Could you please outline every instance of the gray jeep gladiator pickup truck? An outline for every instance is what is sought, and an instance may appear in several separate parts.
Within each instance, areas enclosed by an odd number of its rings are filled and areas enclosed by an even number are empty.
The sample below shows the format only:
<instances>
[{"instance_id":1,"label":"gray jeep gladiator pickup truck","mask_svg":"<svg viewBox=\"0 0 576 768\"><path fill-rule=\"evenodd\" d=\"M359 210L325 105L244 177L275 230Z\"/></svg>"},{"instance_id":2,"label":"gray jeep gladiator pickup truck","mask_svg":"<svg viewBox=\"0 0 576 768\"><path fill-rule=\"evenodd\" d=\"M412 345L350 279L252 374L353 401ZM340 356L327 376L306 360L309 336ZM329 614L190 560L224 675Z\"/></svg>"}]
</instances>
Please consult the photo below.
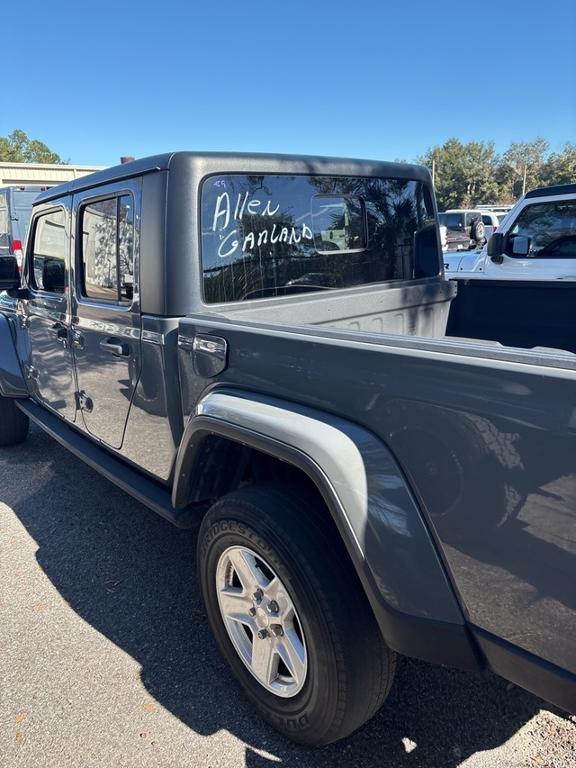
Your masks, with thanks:
<instances>
[{"instance_id":1,"label":"gray jeep gladiator pickup truck","mask_svg":"<svg viewBox=\"0 0 576 768\"><path fill-rule=\"evenodd\" d=\"M457 286L445 279L431 176L421 167L355 160L178 152L140 160L82 178L43 193L34 205L21 276L11 256L1 260L0 288L9 291L0 314L0 444L12 445L26 438L30 419L99 472L179 527L198 525L198 569L207 616L217 644L250 701L280 731L306 744L326 744L353 732L381 706L391 686L397 653L467 670L490 669L567 710L576 710L576 357L563 343L573 333L563 326L558 343L531 347L524 315L520 346L466 337L466 323L451 321L452 337L445 336ZM545 319L533 316L534 336ZM477 337L482 318L473 317Z\"/></svg>"}]
</instances>

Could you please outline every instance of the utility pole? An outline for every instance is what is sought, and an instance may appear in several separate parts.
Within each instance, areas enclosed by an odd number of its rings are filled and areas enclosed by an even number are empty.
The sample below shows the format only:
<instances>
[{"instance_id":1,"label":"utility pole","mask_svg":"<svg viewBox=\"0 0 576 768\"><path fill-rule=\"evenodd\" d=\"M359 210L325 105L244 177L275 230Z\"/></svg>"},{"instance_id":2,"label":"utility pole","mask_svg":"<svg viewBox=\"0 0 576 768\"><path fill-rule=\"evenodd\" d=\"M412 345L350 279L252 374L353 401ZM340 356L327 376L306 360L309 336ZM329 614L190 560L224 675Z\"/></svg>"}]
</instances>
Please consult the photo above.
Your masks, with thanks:
<instances>
[{"instance_id":1,"label":"utility pole","mask_svg":"<svg viewBox=\"0 0 576 768\"><path fill-rule=\"evenodd\" d=\"M524 166L523 181L522 192L522 196L524 196L526 192L527 169L527 164L525 162Z\"/></svg>"}]
</instances>

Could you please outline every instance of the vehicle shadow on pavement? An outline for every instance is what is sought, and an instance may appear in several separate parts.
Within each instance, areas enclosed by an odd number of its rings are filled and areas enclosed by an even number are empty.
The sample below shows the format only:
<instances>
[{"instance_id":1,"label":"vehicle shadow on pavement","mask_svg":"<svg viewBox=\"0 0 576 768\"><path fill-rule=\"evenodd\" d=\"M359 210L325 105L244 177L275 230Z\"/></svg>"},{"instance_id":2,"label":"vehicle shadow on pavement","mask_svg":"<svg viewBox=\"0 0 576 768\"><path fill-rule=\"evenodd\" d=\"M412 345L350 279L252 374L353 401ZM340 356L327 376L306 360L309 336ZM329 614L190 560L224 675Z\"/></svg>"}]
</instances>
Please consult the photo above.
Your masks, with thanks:
<instances>
[{"instance_id":1,"label":"vehicle shadow on pavement","mask_svg":"<svg viewBox=\"0 0 576 768\"><path fill-rule=\"evenodd\" d=\"M314 750L295 746L267 727L247 704L216 649L201 606L195 574L195 533L177 530L106 481L35 428L26 445L0 451L2 463L15 469L5 473L0 500L11 507L38 545L37 558L41 568L64 599L78 615L140 663L142 683L156 700L195 732L209 736L224 728L246 743L246 765L253 768L272 765L327 766L339 765L452 768L477 751L493 749L509 739L542 708L543 702L491 675L462 673L404 659L399 666L396 681L385 707L360 731L340 744ZM31 488L21 478L36 476Z\"/></svg>"}]
</instances>

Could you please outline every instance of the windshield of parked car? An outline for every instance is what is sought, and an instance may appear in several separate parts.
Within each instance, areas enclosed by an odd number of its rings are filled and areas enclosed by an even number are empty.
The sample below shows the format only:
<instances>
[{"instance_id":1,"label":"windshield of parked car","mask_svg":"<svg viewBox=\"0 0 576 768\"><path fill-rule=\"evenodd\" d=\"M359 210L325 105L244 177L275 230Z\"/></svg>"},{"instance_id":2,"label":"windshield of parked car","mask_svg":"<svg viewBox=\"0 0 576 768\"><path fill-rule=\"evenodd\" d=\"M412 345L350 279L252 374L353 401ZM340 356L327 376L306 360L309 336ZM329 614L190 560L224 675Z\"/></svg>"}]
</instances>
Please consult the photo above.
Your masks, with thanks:
<instances>
[{"instance_id":1,"label":"windshield of parked car","mask_svg":"<svg viewBox=\"0 0 576 768\"><path fill-rule=\"evenodd\" d=\"M405 179L292 175L252 175L209 176L202 185L202 258L205 300L209 303L238 301L357 286L374 283L434 276L440 273L441 260L431 194L422 182Z\"/></svg>"},{"instance_id":2,"label":"windshield of parked car","mask_svg":"<svg viewBox=\"0 0 576 768\"><path fill-rule=\"evenodd\" d=\"M530 238L530 258L576 259L576 200L549 202L530 205L523 209L510 231L507 241L506 252L509 256L516 256L513 252L513 242L516 236L522 236Z\"/></svg>"}]
</instances>

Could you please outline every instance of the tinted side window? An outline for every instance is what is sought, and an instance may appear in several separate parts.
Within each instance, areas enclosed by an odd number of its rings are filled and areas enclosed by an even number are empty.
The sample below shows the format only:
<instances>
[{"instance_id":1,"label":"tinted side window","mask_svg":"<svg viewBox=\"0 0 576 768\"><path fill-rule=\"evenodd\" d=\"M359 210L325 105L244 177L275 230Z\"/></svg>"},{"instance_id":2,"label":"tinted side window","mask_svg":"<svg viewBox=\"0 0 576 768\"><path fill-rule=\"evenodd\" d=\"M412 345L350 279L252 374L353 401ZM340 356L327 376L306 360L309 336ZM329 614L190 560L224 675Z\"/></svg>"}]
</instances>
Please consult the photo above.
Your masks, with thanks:
<instances>
[{"instance_id":1,"label":"tinted side window","mask_svg":"<svg viewBox=\"0 0 576 768\"><path fill-rule=\"evenodd\" d=\"M514 257L513 248L514 237L521 236L529 237L531 242L529 257L533 258L576 259L576 200L529 205L523 209L510 231L507 239L506 248L507 255Z\"/></svg>"},{"instance_id":2,"label":"tinted side window","mask_svg":"<svg viewBox=\"0 0 576 768\"><path fill-rule=\"evenodd\" d=\"M67 242L65 227L65 214L62 208L39 216L35 222L32 255L32 268L30 276L33 287L42 290L55 293L63 293L65 288L65 262Z\"/></svg>"},{"instance_id":3,"label":"tinted side window","mask_svg":"<svg viewBox=\"0 0 576 768\"><path fill-rule=\"evenodd\" d=\"M115 302L126 302L132 300L133 290L133 248L134 234L133 203L130 194L86 203L80 210L82 282L82 294L88 298L100 301Z\"/></svg>"},{"instance_id":4,"label":"tinted side window","mask_svg":"<svg viewBox=\"0 0 576 768\"><path fill-rule=\"evenodd\" d=\"M441 265L431 198L423 184L413 180L354 177L272 175L263 176L227 175L207 178L202 185L202 258L205 300L209 303L246 300L357 286L379 282L437 275Z\"/></svg>"}]
</instances>

